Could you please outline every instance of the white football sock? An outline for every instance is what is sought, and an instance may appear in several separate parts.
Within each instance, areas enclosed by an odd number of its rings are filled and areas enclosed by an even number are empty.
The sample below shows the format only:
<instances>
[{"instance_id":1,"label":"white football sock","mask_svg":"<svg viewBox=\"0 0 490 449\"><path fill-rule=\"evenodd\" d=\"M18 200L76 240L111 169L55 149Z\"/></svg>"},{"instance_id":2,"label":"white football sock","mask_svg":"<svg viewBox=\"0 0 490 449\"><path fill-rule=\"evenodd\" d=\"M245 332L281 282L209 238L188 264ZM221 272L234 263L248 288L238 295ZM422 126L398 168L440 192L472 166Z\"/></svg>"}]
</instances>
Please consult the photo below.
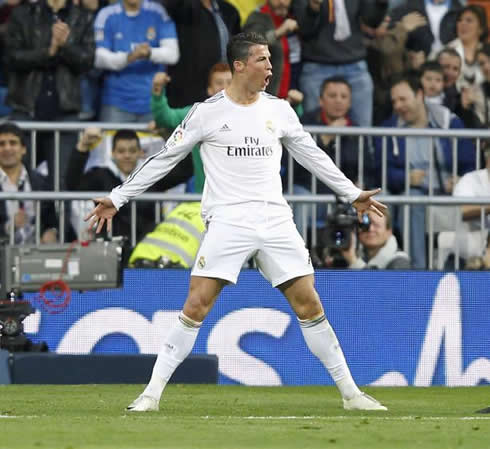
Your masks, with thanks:
<instances>
[{"instance_id":1,"label":"white football sock","mask_svg":"<svg viewBox=\"0 0 490 449\"><path fill-rule=\"evenodd\" d=\"M152 376L149 383L142 394L147 395L159 400L166 385L174 371L187 356L191 352L198 334L199 329L202 323L197 322L187 317L181 312L175 325L166 337L153 368Z\"/></svg>"},{"instance_id":2,"label":"white football sock","mask_svg":"<svg viewBox=\"0 0 490 449\"><path fill-rule=\"evenodd\" d=\"M325 314L320 317L309 320L299 320L300 326L305 340L309 349L322 363L328 371L335 382L341 394L344 399L350 399L360 393L360 392L352 377L336 335L325 316Z\"/></svg>"}]
</instances>

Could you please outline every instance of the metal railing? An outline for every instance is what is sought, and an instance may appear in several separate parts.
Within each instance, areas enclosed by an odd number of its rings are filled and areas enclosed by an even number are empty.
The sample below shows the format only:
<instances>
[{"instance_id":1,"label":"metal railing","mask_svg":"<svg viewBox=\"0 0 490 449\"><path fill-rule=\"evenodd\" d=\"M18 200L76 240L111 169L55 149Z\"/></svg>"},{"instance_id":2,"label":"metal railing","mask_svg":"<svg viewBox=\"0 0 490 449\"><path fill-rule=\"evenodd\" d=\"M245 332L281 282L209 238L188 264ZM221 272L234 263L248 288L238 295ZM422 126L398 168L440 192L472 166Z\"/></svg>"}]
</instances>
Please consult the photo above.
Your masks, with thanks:
<instances>
[{"instance_id":1,"label":"metal railing","mask_svg":"<svg viewBox=\"0 0 490 449\"><path fill-rule=\"evenodd\" d=\"M311 133L316 140L320 134L334 135L336 144L334 162L339 166L342 159L342 143L341 136L350 136L359 138L358 153L358 182L363 188L366 153L373 150L367 146L365 138L381 137L381 183L382 193L378 199L392 205L404 205L403 248L409 253L409 224L410 205L437 206L435 205L456 206L465 204L482 205L481 223L484 228L484 206L490 205L490 197L464 198L434 195L434 180L430 176L428 196L410 196L410 159L408 153L405 162L405 195L389 195L387 179L387 139L398 137L426 137L432 139L442 137L451 139L453 161L452 174L456 175L458 171L457 163L458 157L458 139L473 139L476 163L474 168L479 170L482 150L481 143L483 139L490 139L490 130L471 130L467 129L455 130L408 128L379 128L306 126L305 129ZM64 238L65 200L89 200L108 192L59 192L60 184L60 132L79 131L91 126L96 126L104 130L115 130L129 127L137 131L148 131L146 124L126 123L76 122L70 123L18 122L19 126L31 134L33 144L31 148L31 167L36 168L36 132L53 131L55 136L54 143L55 164L54 166L55 192L38 192L11 194L0 193L0 199L27 199L36 200L36 241L39 242L39 200L56 200L59 214L60 228L60 238ZM316 204L332 204L336 201L334 195L317 195L316 190L316 177L311 175L311 195L293 195L295 161L288 155L286 198L292 204L297 203L311 205L311 242L314 246L318 240L317 227ZM131 202L131 244L136 244L136 214L138 201L155 201L155 222L158 223L161 217L158 205L162 201L200 201L200 195L192 194L144 194ZM432 209L430 207L428 225L429 247L428 268L432 269L434 265L433 249L434 245L434 232L432 216ZM295 218L304 224L308 223L307 210L303 208L301 217ZM429 171L432 175L434 164L432 151L429 157ZM72 151L71 147L62 151ZM306 237L305 229L302 237Z\"/></svg>"}]
</instances>

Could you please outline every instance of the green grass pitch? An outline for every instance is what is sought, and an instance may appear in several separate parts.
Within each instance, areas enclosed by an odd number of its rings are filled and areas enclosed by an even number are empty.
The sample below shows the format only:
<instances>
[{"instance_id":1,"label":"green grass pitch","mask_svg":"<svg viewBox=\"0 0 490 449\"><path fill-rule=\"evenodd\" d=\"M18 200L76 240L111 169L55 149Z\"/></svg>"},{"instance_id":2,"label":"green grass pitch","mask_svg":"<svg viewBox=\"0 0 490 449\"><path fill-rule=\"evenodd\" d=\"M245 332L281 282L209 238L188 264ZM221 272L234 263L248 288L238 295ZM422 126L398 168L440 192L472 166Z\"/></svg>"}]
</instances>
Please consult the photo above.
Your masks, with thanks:
<instances>
[{"instance_id":1,"label":"green grass pitch","mask_svg":"<svg viewBox=\"0 0 490 449\"><path fill-rule=\"evenodd\" d=\"M0 386L0 449L46 449L140 449L151 448L236 449L249 448L266 449L273 448L290 449L328 448L357 449L490 449L490 415L474 413L479 409L490 406L490 386L467 388L369 388L363 389L390 407L388 412L347 412L343 410L337 389L330 387L262 387L181 385L168 385L161 403L160 412L129 414L123 409L143 390L141 385L25 386Z\"/></svg>"}]
</instances>

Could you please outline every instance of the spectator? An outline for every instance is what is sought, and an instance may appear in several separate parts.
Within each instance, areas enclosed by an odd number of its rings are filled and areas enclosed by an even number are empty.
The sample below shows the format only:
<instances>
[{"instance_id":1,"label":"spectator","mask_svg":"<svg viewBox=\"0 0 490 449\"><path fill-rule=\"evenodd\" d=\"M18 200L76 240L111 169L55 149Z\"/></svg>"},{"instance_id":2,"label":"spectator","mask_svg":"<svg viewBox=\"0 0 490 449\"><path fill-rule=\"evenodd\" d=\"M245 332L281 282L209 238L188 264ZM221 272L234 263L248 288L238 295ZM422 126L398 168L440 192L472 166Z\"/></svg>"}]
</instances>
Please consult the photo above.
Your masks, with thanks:
<instances>
[{"instance_id":1,"label":"spectator","mask_svg":"<svg viewBox=\"0 0 490 449\"><path fill-rule=\"evenodd\" d=\"M352 102L352 89L346 78L336 76L325 79L321 86L319 100L320 107L313 112L305 113L301 118L302 123L306 125L315 125L337 127L345 127L358 126L349 116ZM344 136L340 137L340 161L336 156L334 135L320 134L318 144L337 164L348 178L358 185L360 184L358 161L359 157L359 137ZM309 188L311 184L311 175L304 168L299 166L295 171L295 179L300 180L299 184ZM366 176L372 169L369 156L369 148L364 147L364 169L362 176L365 186L372 186L374 181L366 180ZM319 193L333 193L322 183L318 183ZM304 174L307 178L307 182L302 181Z\"/></svg>"},{"instance_id":2,"label":"spectator","mask_svg":"<svg viewBox=\"0 0 490 449\"><path fill-rule=\"evenodd\" d=\"M26 153L26 142L22 131L14 122L5 122L0 125L0 190L4 192L27 192L48 190L48 183L46 179L35 171L31 171L22 161ZM0 202L0 238L10 238L12 222L14 226L14 241L16 245L35 243L36 239L35 231L36 209L34 201L26 200L8 200ZM43 201L41 205L40 224L41 236L40 243L55 243L57 239L57 221L53 202Z\"/></svg>"},{"instance_id":3,"label":"spectator","mask_svg":"<svg viewBox=\"0 0 490 449\"><path fill-rule=\"evenodd\" d=\"M83 75L81 79L81 86L82 104L79 116L79 120L94 120L98 118L98 112L100 108L100 91L103 71L93 68L89 72ZM90 12L95 18L95 16L100 8L100 4L99 0L81 0L81 6Z\"/></svg>"},{"instance_id":4,"label":"spectator","mask_svg":"<svg viewBox=\"0 0 490 449\"><path fill-rule=\"evenodd\" d=\"M444 89L443 70L441 65L435 61L428 61L421 66L420 73L420 78L425 100L428 103L433 103L441 105L444 104Z\"/></svg>"},{"instance_id":5,"label":"spectator","mask_svg":"<svg viewBox=\"0 0 490 449\"><path fill-rule=\"evenodd\" d=\"M169 68L168 73L173 81L168 87L167 94L169 102L172 107L184 107L198 101L204 101L207 97L207 80L211 67L218 62L226 62L226 46L230 36L237 34L240 30L240 17L235 7L223 0L162 0L177 26L181 56L178 64Z\"/></svg>"},{"instance_id":6,"label":"spectator","mask_svg":"<svg viewBox=\"0 0 490 449\"><path fill-rule=\"evenodd\" d=\"M4 60L5 50L5 42L8 20L14 8L20 4L23 0L7 0L0 5L0 57L2 61ZM6 67L2 64L0 71L0 117L7 116L11 111L10 107L8 107L5 101L7 94L7 72Z\"/></svg>"},{"instance_id":7,"label":"spectator","mask_svg":"<svg viewBox=\"0 0 490 449\"><path fill-rule=\"evenodd\" d=\"M201 207L200 202L183 202L170 212L163 222L159 224L136 245L129 259L129 266L145 268L192 268L205 228L201 215Z\"/></svg>"},{"instance_id":8,"label":"spectator","mask_svg":"<svg viewBox=\"0 0 490 449\"><path fill-rule=\"evenodd\" d=\"M459 91L456 85L461 73L462 61L461 57L455 49L448 47L446 47L438 54L437 59L443 70L444 88L444 93L447 107L453 112L461 101Z\"/></svg>"},{"instance_id":9,"label":"spectator","mask_svg":"<svg viewBox=\"0 0 490 449\"><path fill-rule=\"evenodd\" d=\"M95 67L106 71L103 84L100 120L106 122L147 122L151 121L150 96L152 79L156 72L166 70L165 64L175 64L179 58L179 49L175 25L161 5L150 0L124 0L101 9L96 17L95 24L96 54Z\"/></svg>"},{"instance_id":10,"label":"spectator","mask_svg":"<svg viewBox=\"0 0 490 449\"><path fill-rule=\"evenodd\" d=\"M488 237L488 229L490 226L490 206L468 205L463 205L461 208L463 224L461 231L457 236L460 256L468 261L474 258L482 258L483 262L488 262L489 248L487 247ZM475 170L465 174L457 183L454 188L453 195L460 197L466 197L473 198L490 196L490 145L483 145L483 151L486 163L484 168L479 170Z\"/></svg>"},{"instance_id":11,"label":"spectator","mask_svg":"<svg viewBox=\"0 0 490 449\"><path fill-rule=\"evenodd\" d=\"M417 47L424 49L425 53L435 55L444 46L456 38L456 23L458 14L463 7L463 2L459 0L411 0L390 13L392 20L397 20L409 13L413 12L417 12L423 15L427 20L427 24L413 31L409 34L407 43L408 47Z\"/></svg>"},{"instance_id":12,"label":"spectator","mask_svg":"<svg viewBox=\"0 0 490 449\"><path fill-rule=\"evenodd\" d=\"M7 102L13 109L11 119L26 121L76 121L81 110L80 76L87 73L93 65L95 47L92 16L88 11L65 0L40 0L34 3L26 2L14 8L9 20L6 37L6 63L9 68ZM56 187L54 177L54 142L53 133L38 133L37 150L37 162L47 160L50 183ZM61 176L65 173L69 152L63 150L73 147L76 141L76 133L61 133L60 170Z\"/></svg>"},{"instance_id":13,"label":"spectator","mask_svg":"<svg viewBox=\"0 0 490 449\"><path fill-rule=\"evenodd\" d=\"M477 59L477 53L483 42L487 39L488 31L486 12L480 5L469 5L459 11L457 18L457 38L449 43L448 46L455 49L461 57L462 65L460 78L457 83L459 89L483 82L483 76L480 70Z\"/></svg>"},{"instance_id":14,"label":"spectator","mask_svg":"<svg viewBox=\"0 0 490 449\"><path fill-rule=\"evenodd\" d=\"M426 18L418 12L412 12L407 14L387 28L386 21L376 29L372 29L364 30L372 37L368 42L367 46L368 54L367 60L374 84L373 123L377 126L392 115L391 101L389 93L390 80L393 75L402 72L408 68L406 46L408 35L412 31L427 24Z\"/></svg>"},{"instance_id":15,"label":"spectator","mask_svg":"<svg viewBox=\"0 0 490 449\"><path fill-rule=\"evenodd\" d=\"M372 122L372 109L373 83L366 64L366 49L363 43L361 27L361 19L369 26L375 26L382 21L386 8L386 2L379 0L330 0L326 1L318 0L297 0L293 7L294 15L298 21L303 44L302 52L303 58L303 67L300 79L300 89L305 95L304 109L308 112L314 110L317 104L317 96L324 79L337 75L342 76L348 81L352 88L352 119L361 126L370 126Z\"/></svg>"},{"instance_id":16,"label":"spectator","mask_svg":"<svg viewBox=\"0 0 490 449\"><path fill-rule=\"evenodd\" d=\"M423 88L425 100L428 103L442 104L457 115L463 121L465 128L480 128L481 124L480 120L473 110L471 104L467 102L462 105L461 101L461 97L465 99L473 95L475 88L470 86L463 89L462 96L452 97L446 95L444 88L444 74L442 66L436 61L428 61L421 66L421 83Z\"/></svg>"},{"instance_id":17,"label":"spectator","mask_svg":"<svg viewBox=\"0 0 490 449\"><path fill-rule=\"evenodd\" d=\"M411 195L428 195L429 191L429 179L432 178L433 194L450 194L456 180L452 175L453 163L457 164L457 175L462 175L473 169L476 164L475 153L472 143L467 139L458 139L458 161L453 161L452 144L450 138L435 138L420 136L412 137L387 139L387 173L388 189L394 194L407 193ZM407 73L396 77L393 81L391 92L394 114L390 119L383 123L384 127L411 128L461 129L463 125L460 119L443 106L437 104L425 103L422 87L418 74ZM425 232L425 206L410 206L410 254L414 268L426 269L426 251L424 238ZM382 139L376 138L376 162L381 165L382 149ZM410 173L408 177L410 185L406 186L405 168L407 154L409 154ZM431 152L433 162L431 173L430 168Z\"/></svg>"},{"instance_id":18,"label":"spectator","mask_svg":"<svg viewBox=\"0 0 490 449\"><path fill-rule=\"evenodd\" d=\"M361 253L362 257L358 257L356 249L356 241L355 236L351 240L351 245L349 249L342 251L342 255L347 263L349 269L380 269L407 270L411 269L410 259L407 253L399 249L397 241L393 234L391 215L387 209L383 217L381 217L368 211L370 225L368 230L359 230L358 236L361 247Z\"/></svg>"},{"instance_id":19,"label":"spectator","mask_svg":"<svg viewBox=\"0 0 490 449\"><path fill-rule=\"evenodd\" d=\"M158 128L162 127L172 131L182 122L192 106L190 105L180 108L173 108L169 106L165 91L165 87L170 81L170 77L165 73L157 73L153 81L151 106L155 122ZM208 84L207 92L210 98L231 84L231 71L228 63L217 63L211 69L208 78ZM199 147L197 146L192 149L192 158L194 178L194 191L198 193L202 193L204 187L205 177Z\"/></svg>"},{"instance_id":20,"label":"spectator","mask_svg":"<svg viewBox=\"0 0 490 449\"><path fill-rule=\"evenodd\" d=\"M483 82L473 87L469 87L463 90L461 97L462 105L465 110L474 111L478 118L482 128L490 128L490 114L489 110L490 106L490 43L484 43L478 52L477 59L484 78Z\"/></svg>"},{"instance_id":21,"label":"spectator","mask_svg":"<svg viewBox=\"0 0 490 449\"><path fill-rule=\"evenodd\" d=\"M138 136L135 131L126 129L118 130L113 137L112 146L112 160L106 167L94 167L85 173L83 172L91 150L95 148L102 137L101 131L97 128L88 127L82 132L76 146L72 151L68 166L67 181L67 189L73 191L108 191L125 181L138 164L143 154ZM153 203L141 202L137 206L136 234L138 240L155 227L155 209ZM167 177L154 185L149 191L162 192L187 180L188 174L182 171L180 163ZM113 222L113 235L131 236L131 210L127 206Z\"/></svg>"},{"instance_id":22,"label":"spectator","mask_svg":"<svg viewBox=\"0 0 490 449\"><path fill-rule=\"evenodd\" d=\"M300 69L301 54L299 37L297 36L298 25L297 21L290 15L289 11L292 0L268 0L264 6L259 10L252 12L247 21L244 27L244 31L254 31L259 33L266 37L271 55L271 62L273 69L273 77L266 90L270 93L283 99L287 98L289 90L298 88L298 80Z\"/></svg>"},{"instance_id":23,"label":"spectator","mask_svg":"<svg viewBox=\"0 0 490 449\"><path fill-rule=\"evenodd\" d=\"M351 87L344 77L335 76L326 79L322 84L319 93L319 101L320 107L313 111L305 114L300 118L304 125L314 125L338 127L345 127L356 126L349 116L352 100L352 92ZM340 145L338 155L340 159L336 157L337 149L334 135L320 134L317 140L318 146L333 159L349 179L360 186L358 161L359 157L359 138L355 136L342 136L339 141ZM293 194L311 194L312 184L312 174L299 164L294 165L294 183ZM303 221L304 209L309 223L311 219L311 207L295 203L293 208L296 225L300 233L304 234ZM365 139L364 154L363 186L372 186L371 178L366 179L367 173L371 175L373 166L370 150ZM322 194L329 194L333 193L326 185L320 182L316 182L316 192ZM323 221L326 217L326 207L317 207L317 219Z\"/></svg>"}]
</instances>

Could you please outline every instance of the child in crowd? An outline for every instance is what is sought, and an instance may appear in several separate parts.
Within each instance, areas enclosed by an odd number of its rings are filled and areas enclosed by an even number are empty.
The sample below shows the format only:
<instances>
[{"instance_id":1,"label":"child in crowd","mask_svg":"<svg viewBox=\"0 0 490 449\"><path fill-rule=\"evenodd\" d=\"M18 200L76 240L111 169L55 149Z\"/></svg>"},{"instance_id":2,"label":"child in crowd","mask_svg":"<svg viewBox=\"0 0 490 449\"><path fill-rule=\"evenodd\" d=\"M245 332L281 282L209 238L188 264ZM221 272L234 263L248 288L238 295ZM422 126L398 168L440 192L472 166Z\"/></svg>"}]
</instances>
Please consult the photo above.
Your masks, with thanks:
<instances>
[{"instance_id":1,"label":"child in crowd","mask_svg":"<svg viewBox=\"0 0 490 449\"><path fill-rule=\"evenodd\" d=\"M441 65L435 61L428 61L421 66L420 75L421 82L426 102L445 105L444 85L443 76L443 70Z\"/></svg>"}]
</instances>

